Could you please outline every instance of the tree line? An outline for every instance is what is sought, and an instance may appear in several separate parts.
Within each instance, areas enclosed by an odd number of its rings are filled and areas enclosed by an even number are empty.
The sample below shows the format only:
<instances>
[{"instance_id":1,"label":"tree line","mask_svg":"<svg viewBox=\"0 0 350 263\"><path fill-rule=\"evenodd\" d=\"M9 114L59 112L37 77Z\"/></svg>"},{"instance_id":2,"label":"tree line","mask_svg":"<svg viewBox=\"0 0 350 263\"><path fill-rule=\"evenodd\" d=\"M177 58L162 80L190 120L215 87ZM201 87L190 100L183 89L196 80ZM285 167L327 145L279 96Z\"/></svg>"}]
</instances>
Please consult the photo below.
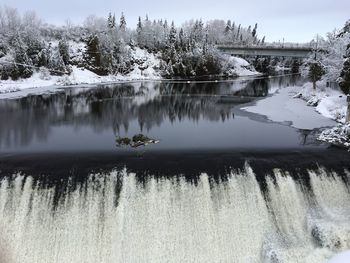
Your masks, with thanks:
<instances>
[{"instance_id":1,"label":"tree line","mask_svg":"<svg viewBox=\"0 0 350 263\"><path fill-rule=\"evenodd\" d=\"M73 66L83 67L100 75L115 74L128 74L138 62L131 54L132 49L141 48L156 55L161 61L158 71L165 77L191 77L224 73L229 65L225 59L215 48L216 43L232 43L242 45L263 45L266 37L258 38L258 25L244 27L231 21L215 20L204 22L200 19L187 21L180 27L175 26L174 22L169 22L165 19L151 20L147 15L143 18L139 17L135 28L128 27L128 23L123 13L118 19L114 14L110 13L105 17L88 16L82 25L73 25L68 22L63 26L50 25L41 20L34 12L28 12L22 15L15 9L6 7L0 9L0 71L1 79L8 79L29 78L38 68L45 69L49 74L56 75L70 74ZM84 45L80 47L82 56L76 52L76 47L80 42Z\"/></svg>"}]
</instances>

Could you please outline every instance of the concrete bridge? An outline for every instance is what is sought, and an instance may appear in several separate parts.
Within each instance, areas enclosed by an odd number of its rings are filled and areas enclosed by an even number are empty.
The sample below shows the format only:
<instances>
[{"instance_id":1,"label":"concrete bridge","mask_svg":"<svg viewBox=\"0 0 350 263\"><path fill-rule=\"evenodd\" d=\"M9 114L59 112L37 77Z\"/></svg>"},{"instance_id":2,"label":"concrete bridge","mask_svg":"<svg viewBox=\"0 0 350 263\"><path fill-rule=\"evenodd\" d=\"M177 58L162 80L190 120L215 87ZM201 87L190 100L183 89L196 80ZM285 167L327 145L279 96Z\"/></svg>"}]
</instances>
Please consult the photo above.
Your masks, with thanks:
<instances>
[{"instance_id":1,"label":"concrete bridge","mask_svg":"<svg viewBox=\"0 0 350 263\"><path fill-rule=\"evenodd\" d=\"M217 48L223 53L232 55L253 56L260 56L281 57L285 57L304 58L308 57L313 51L313 48L309 47L287 47L265 46L246 46L224 45L217 45Z\"/></svg>"}]
</instances>

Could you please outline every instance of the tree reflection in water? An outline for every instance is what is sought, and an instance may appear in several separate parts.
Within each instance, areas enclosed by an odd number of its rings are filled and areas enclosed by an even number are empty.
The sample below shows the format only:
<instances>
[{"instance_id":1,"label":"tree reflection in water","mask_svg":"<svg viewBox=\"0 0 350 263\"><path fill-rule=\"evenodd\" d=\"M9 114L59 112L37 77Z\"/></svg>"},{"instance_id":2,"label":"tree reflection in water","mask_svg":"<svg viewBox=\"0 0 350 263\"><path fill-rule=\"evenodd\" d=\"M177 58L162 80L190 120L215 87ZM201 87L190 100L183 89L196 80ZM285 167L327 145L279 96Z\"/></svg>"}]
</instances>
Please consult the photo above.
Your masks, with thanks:
<instances>
[{"instance_id":1,"label":"tree reflection in water","mask_svg":"<svg viewBox=\"0 0 350 263\"><path fill-rule=\"evenodd\" d=\"M34 95L14 100L0 100L0 148L22 145L28 145L34 139L41 141L47 141L53 128L59 126L71 126L77 129L88 126L97 133L112 128L115 134L119 134L123 130L127 132L132 121L137 120L141 132L149 130L153 127L159 127L166 119L173 123L189 120L196 124L200 119L211 122L225 122L234 118L232 108L238 104L254 98L267 96L270 85L281 86L296 81L289 78L273 79L260 79L232 82L183 83L160 82L143 82L105 86L101 85L96 88L74 88L65 90L52 94Z\"/></svg>"}]
</instances>

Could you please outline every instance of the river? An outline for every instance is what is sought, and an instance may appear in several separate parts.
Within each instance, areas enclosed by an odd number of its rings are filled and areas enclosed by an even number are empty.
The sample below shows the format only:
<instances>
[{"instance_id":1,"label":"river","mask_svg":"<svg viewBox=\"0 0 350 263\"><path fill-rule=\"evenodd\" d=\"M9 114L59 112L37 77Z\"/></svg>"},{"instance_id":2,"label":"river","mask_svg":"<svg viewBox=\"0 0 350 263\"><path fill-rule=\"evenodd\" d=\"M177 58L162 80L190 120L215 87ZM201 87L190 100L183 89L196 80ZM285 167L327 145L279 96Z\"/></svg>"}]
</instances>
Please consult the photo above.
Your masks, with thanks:
<instances>
[{"instance_id":1,"label":"river","mask_svg":"<svg viewBox=\"0 0 350 263\"><path fill-rule=\"evenodd\" d=\"M277 88L298 85L303 81L297 77L287 77L239 79L233 81L203 82L176 82L172 81L142 82L69 88L0 101L0 262L237 262L324 262L336 253L350 248L350 230L349 153L317 141L318 130L302 130L293 128L286 123L274 123L261 116L243 111L241 107L272 95ZM136 148L116 143L116 138L131 137L140 133L159 142Z\"/></svg>"}]
</instances>

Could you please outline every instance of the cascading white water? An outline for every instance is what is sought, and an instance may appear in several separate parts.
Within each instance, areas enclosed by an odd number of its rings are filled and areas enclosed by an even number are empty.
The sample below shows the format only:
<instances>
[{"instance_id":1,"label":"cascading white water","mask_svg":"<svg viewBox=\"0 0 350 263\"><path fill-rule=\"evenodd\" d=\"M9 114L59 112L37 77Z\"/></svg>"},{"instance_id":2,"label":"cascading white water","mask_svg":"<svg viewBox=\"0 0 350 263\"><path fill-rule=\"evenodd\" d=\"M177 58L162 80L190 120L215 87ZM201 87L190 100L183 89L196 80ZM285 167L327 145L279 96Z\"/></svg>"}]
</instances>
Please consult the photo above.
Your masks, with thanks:
<instances>
[{"instance_id":1,"label":"cascading white water","mask_svg":"<svg viewBox=\"0 0 350 263\"><path fill-rule=\"evenodd\" d=\"M251 168L247 166L244 172L229 175L228 180L220 183L210 182L210 178L205 174L201 175L196 185L182 178L166 179L149 178L144 185L137 183L136 176L125 171L116 171L106 175L90 176L86 183L71 192L67 192L53 210L55 189L44 189L36 185L31 177L16 176L14 180L2 179L0 187L0 262L10 263L15 262L25 263L56 262L201 262L303 262L324 262L334 253L350 248L350 193L345 183L335 174L330 174L323 170L310 171L310 180L311 190L300 185L287 174L277 169L274 173L275 180L268 178L265 197L262 192ZM122 187L120 191L115 190L118 183L118 179L122 179Z\"/></svg>"}]
</instances>

